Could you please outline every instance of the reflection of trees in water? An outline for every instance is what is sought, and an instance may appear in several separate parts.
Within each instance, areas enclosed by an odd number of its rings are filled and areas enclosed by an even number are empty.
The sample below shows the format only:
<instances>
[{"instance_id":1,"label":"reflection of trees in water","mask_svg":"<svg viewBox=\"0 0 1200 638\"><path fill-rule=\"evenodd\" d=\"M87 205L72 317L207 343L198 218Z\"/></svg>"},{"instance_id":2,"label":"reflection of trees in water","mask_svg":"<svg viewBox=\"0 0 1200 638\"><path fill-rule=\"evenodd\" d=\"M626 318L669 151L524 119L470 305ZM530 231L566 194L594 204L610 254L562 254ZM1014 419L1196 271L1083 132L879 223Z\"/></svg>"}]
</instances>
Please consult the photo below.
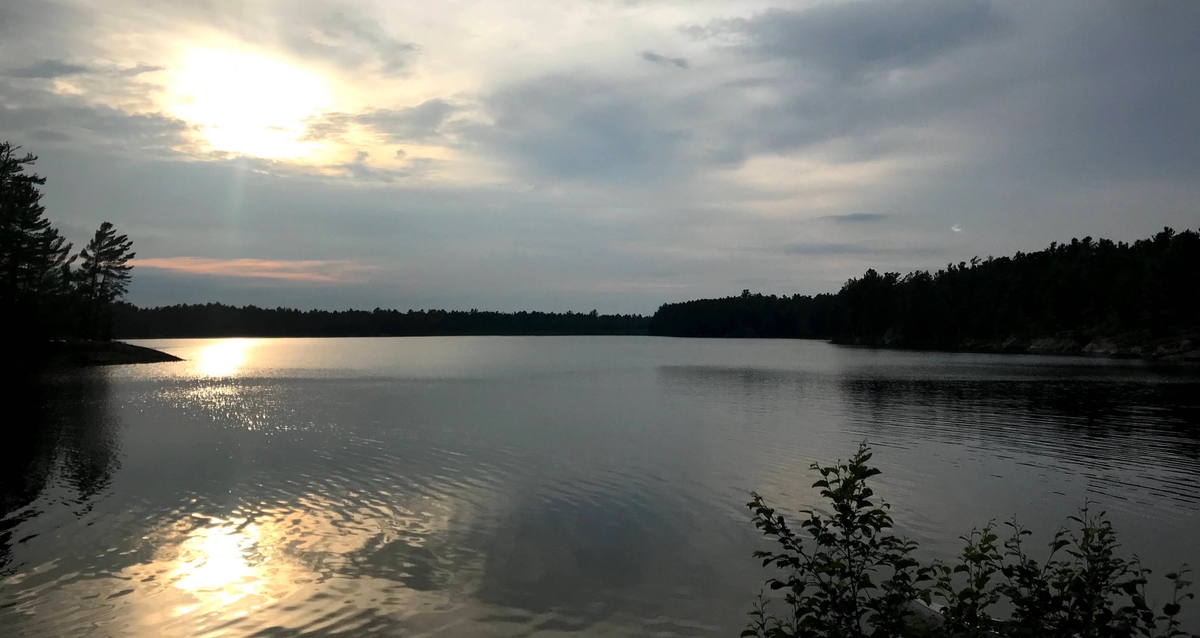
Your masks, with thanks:
<instances>
[{"instance_id":1,"label":"reflection of trees in water","mask_svg":"<svg viewBox=\"0 0 1200 638\"><path fill-rule=\"evenodd\" d=\"M45 486L51 471L55 455L57 438L48 423L46 412L45 389L31 383L21 387L10 387L11 395L5 402L5 411L12 416L5 434L5 439L0 447L0 515L5 516L30 504Z\"/></svg>"},{"instance_id":2,"label":"reflection of trees in water","mask_svg":"<svg viewBox=\"0 0 1200 638\"><path fill-rule=\"evenodd\" d=\"M747 406L770 406L781 400L790 401L804 400L813 407L822 400L811 393L823 382L822 376L809 370L778 369L742 366L658 366L656 370L658 380L672 392L695 397L702 397L704 401L729 399Z\"/></svg>"},{"instance_id":3,"label":"reflection of trees in water","mask_svg":"<svg viewBox=\"0 0 1200 638\"><path fill-rule=\"evenodd\" d=\"M745 390L767 391L773 386L801 386L819 380L820 376L812 371L792 369L779 369L745 366L722 366L676 365L656 367L656 371L661 380L683 387L690 386L700 386L707 390L735 387Z\"/></svg>"},{"instance_id":4,"label":"reflection of trees in water","mask_svg":"<svg viewBox=\"0 0 1200 638\"><path fill-rule=\"evenodd\" d=\"M85 502L106 489L110 484L113 472L118 466L118 449L119 445L117 421L109 408L109 398L106 380L102 377L93 377L84 382L73 386L70 390L71 394L58 402L63 408L59 421L61 429L60 448L62 452L62 471L66 479L78 494L79 502Z\"/></svg>"},{"instance_id":5,"label":"reflection of trees in water","mask_svg":"<svg viewBox=\"0 0 1200 638\"><path fill-rule=\"evenodd\" d=\"M670 540L658 535L646 524L659 513L605 495L573 500L557 499L547 502L535 498L524 501L516 514L502 525L489 540L488 561L479 596L486 602L528 610L539 613L562 607L576 608L585 607L595 593L633 589L648 576L643 572L651 565L650 554L670 549Z\"/></svg>"},{"instance_id":6,"label":"reflection of trees in water","mask_svg":"<svg viewBox=\"0 0 1200 638\"><path fill-rule=\"evenodd\" d=\"M32 514L21 511L33 504L44 490L59 480L76 494L76 503L84 505L107 488L118 465L118 440L117 421L109 409L109 388L104 374L78 374L43 380L23 380L10 383L6 389L5 411L13 416L0 450L0 571L11 562L11 545L14 528Z\"/></svg>"},{"instance_id":7,"label":"reflection of trees in water","mask_svg":"<svg viewBox=\"0 0 1200 638\"><path fill-rule=\"evenodd\" d=\"M992 433L1007 439L1043 438L1068 433L1094 440L1157 442L1155 446L1193 459L1200 456L1200 382L1139 382L1124 380L1071 379L1011 379L1007 380L931 379L909 379L866 377L844 377L838 384L852 422L884 430L919 429L930 434L954 435L956 430L982 434Z\"/></svg>"},{"instance_id":8,"label":"reflection of trees in water","mask_svg":"<svg viewBox=\"0 0 1200 638\"><path fill-rule=\"evenodd\" d=\"M676 391L700 398L708 404L730 400L741 405L800 410L801 414L842 421L874 442L896 437L914 440L979 438L1006 446L1044 452L1058 449L1069 456L1099 454L1095 446L1106 449L1100 456L1117 459L1149 454L1162 465L1181 466L1200 458L1200 381L1193 370L1182 368L1135 372L1089 368L1083 371L1055 368L1057 379L1042 370L1035 376L1020 377L1021 372L1000 379L986 369L972 377L969 371L959 376L913 376L906 370L894 376L862 374L829 375L806 370L697 366L670 366L657 369L659 380Z\"/></svg>"}]
</instances>

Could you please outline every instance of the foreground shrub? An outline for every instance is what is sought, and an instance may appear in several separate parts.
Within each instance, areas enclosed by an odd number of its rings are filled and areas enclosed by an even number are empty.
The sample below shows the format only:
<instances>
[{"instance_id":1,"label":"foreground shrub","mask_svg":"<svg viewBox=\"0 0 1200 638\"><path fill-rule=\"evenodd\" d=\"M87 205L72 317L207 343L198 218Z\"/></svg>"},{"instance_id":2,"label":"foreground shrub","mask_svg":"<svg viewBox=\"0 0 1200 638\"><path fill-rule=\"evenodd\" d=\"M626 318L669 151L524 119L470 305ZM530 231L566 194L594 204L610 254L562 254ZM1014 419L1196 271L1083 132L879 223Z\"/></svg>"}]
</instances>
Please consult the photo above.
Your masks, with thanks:
<instances>
[{"instance_id":1,"label":"foreground shrub","mask_svg":"<svg viewBox=\"0 0 1200 638\"><path fill-rule=\"evenodd\" d=\"M1002 543L990 524L963 537L965 547L955 563L923 565L915 558L916 544L893 534L889 505L875 498L867 480L881 472L868 464L873 455L864 443L850 460L830 466L812 465L822 478L813 485L828 502L828 514L806 510L798 533L755 492L749 505L756 527L779 545L779 551L755 551L765 566L775 566L783 575L767 580L769 589L781 592L789 613L781 618L767 611L772 599L760 594L744 636L826 638L854 638L870 636L1022 637L1049 636L1095 638L1187 636L1177 621L1184 601L1192 598L1185 568L1166 576L1172 585L1172 599L1156 614L1147 602L1144 590L1151 572L1136 560L1119 557L1115 532L1103 512L1093 513L1088 506L1069 519L1074 527L1056 532L1044 563L1028 555L1025 544L1031 532L1010 521L1010 537ZM1006 611L1001 617L992 615L997 607Z\"/></svg>"}]
</instances>

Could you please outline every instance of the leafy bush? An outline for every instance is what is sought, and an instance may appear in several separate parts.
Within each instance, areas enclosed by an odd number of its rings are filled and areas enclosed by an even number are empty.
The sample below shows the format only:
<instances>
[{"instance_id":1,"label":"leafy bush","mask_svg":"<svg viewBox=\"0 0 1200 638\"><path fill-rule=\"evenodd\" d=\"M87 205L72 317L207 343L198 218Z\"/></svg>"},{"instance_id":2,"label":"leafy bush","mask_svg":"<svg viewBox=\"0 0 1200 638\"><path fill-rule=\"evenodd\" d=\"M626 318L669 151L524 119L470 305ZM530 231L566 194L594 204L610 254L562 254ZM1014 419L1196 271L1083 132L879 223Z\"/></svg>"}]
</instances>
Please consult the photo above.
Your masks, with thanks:
<instances>
[{"instance_id":1,"label":"leafy bush","mask_svg":"<svg viewBox=\"0 0 1200 638\"><path fill-rule=\"evenodd\" d=\"M743 636L826 638L854 638L870 636L1022 637L1047 636L1110 638L1134 636L1185 637L1177 619L1184 601L1191 599L1186 567L1166 576L1173 585L1172 599L1156 614L1145 600L1145 588L1150 572L1137 561L1118 557L1115 531L1103 512L1093 513L1087 506L1069 519L1076 529L1062 529L1054 537L1044 564L1027 554L1025 540L1032 533L1013 522L1005 524L1012 532L1002 544L991 523L964 536L965 547L954 565L935 562L926 566L913 557L917 544L893 534L889 505L876 498L867 481L881 472L868 464L872 455L865 443L851 459L828 467L812 464L822 477L813 485L829 503L829 514L807 510L798 533L755 492L749 504L756 527L779 544L779 551L755 551L755 556L784 573L767 581L769 589L779 591L790 612L783 619L767 611L771 600L760 593ZM1002 616L992 615L997 606L1008 611Z\"/></svg>"}]
</instances>

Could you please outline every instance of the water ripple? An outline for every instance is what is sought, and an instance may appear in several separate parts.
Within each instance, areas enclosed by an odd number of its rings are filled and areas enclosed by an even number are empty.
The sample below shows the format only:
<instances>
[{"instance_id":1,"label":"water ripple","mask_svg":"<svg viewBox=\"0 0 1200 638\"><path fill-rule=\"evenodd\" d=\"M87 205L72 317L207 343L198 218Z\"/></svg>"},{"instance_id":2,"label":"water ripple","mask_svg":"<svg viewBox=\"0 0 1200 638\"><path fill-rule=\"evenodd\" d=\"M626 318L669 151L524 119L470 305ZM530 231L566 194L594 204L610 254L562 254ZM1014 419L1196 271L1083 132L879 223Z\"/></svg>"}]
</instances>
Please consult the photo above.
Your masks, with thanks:
<instances>
[{"instance_id":1,"label":"water ripple","mask_svg":"<svg viewBox=\"0 0 1200 638\"><path fill-rule=\"evenodd\" d=\"M1183 560L1200 563L1200 375L1180 369L1059 359L871 352L803 342L707 341L596 338L549 342L535 339L170 342L178 354L212 351L211 361L122 368L59 378L31 395L27 438L6 452L0 524L0 625L23 635L527 635L570 632L588 635L692 636L736 634L764 575L749 554L761 545L744 509L750 489L763 493L787 513L818 505L809 463L844 458L865 438L877 449L880 494L892 503L900 530L921 543L925 558L948 556L971 526L1016 515L1045 538L1089 498L1109 510L1125 541L1161 572Z\"/></svg>"}]
</instances>

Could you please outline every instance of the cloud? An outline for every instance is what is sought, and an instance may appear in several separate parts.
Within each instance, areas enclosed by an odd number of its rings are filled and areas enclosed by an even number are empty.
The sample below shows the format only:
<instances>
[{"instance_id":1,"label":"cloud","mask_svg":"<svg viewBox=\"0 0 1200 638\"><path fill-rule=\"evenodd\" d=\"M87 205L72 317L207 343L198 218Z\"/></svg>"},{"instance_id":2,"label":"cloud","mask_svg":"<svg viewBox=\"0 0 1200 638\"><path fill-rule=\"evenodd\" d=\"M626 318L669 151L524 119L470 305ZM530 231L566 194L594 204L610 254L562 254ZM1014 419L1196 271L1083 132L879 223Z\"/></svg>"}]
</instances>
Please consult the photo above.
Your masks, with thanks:
<instances>
[{"instance_id":1,"label":"cloud","mask_svg":"<svg viewBox=\"0 0 1200 638\"><path fill-rule=\"evenodd\" d=\"M762 56L802 61L846 78L854 78L864 73L918 66L965 46L987 39L1001 33L1007 23L986 0L857 0L852 2L823 4L804 10L772 9L751 18L730 20L714 24L707 34L733 32L747 39L746 48Z\"/></svg>"},{"instance_id":2,"label":"cloud","mask_svg":"<svg viewBox=\"0 0 1200 638\"><path fill-rule=\"evenodd\" d=\"M790 244L784 247L784 252L788 254L821 256L838 255L910 256L928 256L940 254L944 251L938 247L925 245L915 246L905 246L898 242L884 245L857 243L823 242L805 242L801 243Z\"/></svg>"},{"instance_id":3,"label":"cloud","mask_svg":"<svg viewBox=\"0 0 1200 638\"><path fill-rule=\"evenodd\" d=\"M135 77L142 74L163 70L165 67L153 65L140 64L129 67L103 66L92 66L65 62L59 59L45 59L31 65L12 70L4 74L9 77L25 79L53 79L64 77L88 74L103 74L121 77Z\"/></svg>"},{"instance_id":4,"label":"cloud","mask_svg":"<svg viewBox=\"0 0 1200 638\"><path fill-rule=\"evenodd\" d=\"M441 128L448 118L459 110L458 106L443 99L431 99L411 108L395 110L383 109L372 110L358 115L354 118L359 123L370 126L386 135L389 141L400 141L423 140L438 136Z\"/></svg>"},{"instance_id":5,"label":"cloud","mask_svg":"<svg viewBox=\"0 0 1200 638\"><path fill-rule=\"evenodd\" d=\"M386 74L394 74L406 69L418 47L413 43L400 40L388 33L378 21L353 8L350 4L331 4L320 2L306 2L297 7L287 7L279 17L284 45L297 54L329 61L349 69L373 65Z\"/></svg>"},{"instance_id":6,"label":"cloud","mask_svg":"<svg viewBox=\"0 0 1200 638\"><path fill-rule=\"evenodd\" d=\"M316 283L328 283L354 281L356 276L371 268L350 261L338 260L269 260L248 258L236 259L219 259L196 257L170 257L166 258L147 258L130 260L130 264L136 267L172 271L185 274L240 278L269 279Z\"/></svg>"},{"instance_id":7,"label":"cloud","mask_svg":"<svg viewBox=\"0 0 1200 638\"><path fill-rule=\"evenodd\" d=\"M165 69L166 67L154 65L140 64L134 66L125 68L120 68L115 71L116 74L123 77L135 77L142 74L160 71Z\"/></svg>"},{"instance_id":8,"label":"cloud","mask_svg":"<svg viewBox=\"0 0 1200 638\"><path fill-rule=\"evenodd\" d=\"M40 129L31 131L28 133L34 140L52 142L66 142L72 140L71 136L60 131Z\"/></svg>"},{"instance_id":9,"label":"cloud","mask_svg":"<svg viewBox=\"0 0 1200 638\"><path fill-rule=\"evenodd\" d=\"M359 150L352 161L331 167L339 170L358 180L367 180L381 182L392 182L400 179L412 177L427 171L435 162L428 158L411 158L405 167L398 169L379 168L370 166L368 161L370 156L369 152ZM396 159L401 159L405 156L401 151L397 151Z\"/></svg>"},{"instance_id":10,"label":"cloud","mask_svg":"<svg viewBox=\"0 0 1200 638\"><path fill-rule=\"evenodd\" d=\"M110 107L72 103L66 100L57 100L40 105L24 107L12 107L0 105L0 132L18 139L27 134L46 141L105 146L127 153L151 151L156 153L165 151L185 143L185 134L191 127L184 122L161 114L132 114Z\"/></svg>"},{"instance_id":11,"label":"cloud","mask_svg":"<svg viewBox=\"0 0 1200 638\"><path fill-rule=\"evenodd\" d=\"M888 216L884 214L866 213L848 213L850 214L829 215L822 217L836 224L852 224L875 223L884 221Z\"/></svg>"},{"instance_id":12,"label":"cloud","mask_svg":"<svg viewBox=\"0 0 1200 638\"><path fill-rule=\"evenodd\" d=\"M774 10L746 18L717 20L696 32L718 52L745 55L755 74L725 82L727 92L743 97L735 124L714 123L745 157L763 153L795 154L836 144L844 159L911 158L907 166L938 165L938 170L906 182L906 192L923 191L950 198L947 182L997 201L1017 187L1024 192L1074 188L1073 184L1183 177L1200 169L1200 147L1187 142L1200 135L1194 104L1200 103L1200 36L1183 26L1200 20L1200 3L1169 3L1135 6L1114 2L1010 3L995 6L976 0L946 4L946 0L857 1L794 11Z\"/></svg>"},{"instance_id":13,"label":"cloud","mask_svg":"<svg viewBox=\"0 0 1200 638\"><path fill-rule=\"evenodd\" d=\"M922 64L940 56L953 60L966 35L940 38L941 47L922 42L918 35L929 21L937 23L934 12L924 11L914 18L877 22L873 8L886 15L896 6L925 8L930 2L862 2L820 6L805 10L773 10L746 18L716 20L703 30L702 37L715 54L733 58L741 71L723 75L720 85L690 96L690 107L706 113L703 129L713 139L712 146L724 148L722 155L735 163L759 155L794 155L821 146L824 154L837 143L838 161L860 161L910 153L922 127L942 114L957 109L955 91L960 78L940 70L927 70ZM895 29L876 49L852 43L859 33ZM944 135L923 135L923 140L938 140ZM900 70L905 74L899 79L892 73ZM980 42L995 43L989 36Z\"/></svg>"},{"instance_id":14,"label":"cloud","mask_svg":"<svg viewBox=\"0 0 1200 638\"><path fill-rule=\"evenodd\" d=\"M673 65L681 69L689 69L689 64L686 58L678 57L668 57L657 54L650 51L646 51L642 53L642 58L647 61L657 64L668 64Z\"/></svg>"},{"instance_id":15,"label":"cloud","mask_svg":"<svg viewBox=\"0 0 1200 638\"><path fill-rule=\"evenodd\" d=\"M4 39L4 54L36 57L40 54L53 53L44 57L61 56L64 49L71 48L71 44L78 46L79 42L72 42L72 37L78 28L87 23L93 17L88 9L65 2L0 2L0 34Z\"/></svg>"},{"instance_id":16,"label":"cloud","mask_svg":"<svg viewBox=\"0 0 1200 638\"><path fill-rule=\"evenodd\" d=\"M864 246L854 244L842 243L801 243L786 245L784 249L788 254L804 255L856 255L867 254L873 251Z\"/></svg>"},{"instance_id":17,"label":"cloud","mask_svg":"<svg viewBox=\"0 0 1200 638\"><path fill-rule=\"evenodd\" d=\"M6 74L11 77L33 79L51 79L90 72L91 68L84 65L68 63L58 59L46 59L32 65L13 70Z\"/></svg>"},{"instance_id":18,"label":"cloud","mask_svg":"<svg viewBox=\"0 0 1200 638\"><path fill-rule=\"evenodd\" d=\"M830 3L804 9L773 9L744 18L725 18L685 30L723 55L735 55L754 74L724 79L721 89L728 95L705 98L723 103L740 97L740 107L729 121L714 123L727 139L731 157L766 153L793 153L839 140L850 140L839 148L846 160L860 160L913 152L914 133L945 114L961 112L964 99L975 100L1002 80L979 76L966 67L991 63L977 50L994 52L1013 33L1012 18L996 10L985 0L857 0L845 3ZM924 135L925 140L941 139L944 135Z\"/></svg>"},{"instance_id":19,"label":"cloud","mask_svg":"<svg viewBox=\"0 0 1200 638\"><path fill-rule=\"evenodd\" d=\"M626 85L596 77L552 75L503 87L483 100L483 108L494 120L491 126L468 126L461 129L467 138L479 143L497 158L515 160L528 171L536 175L555 179L628 184L643 183L663 178L689 166L681 153L688 140L688 131L650 96Z\"/></svg>"},{"instance_id":20,"label":"cloud","mask_svg":"<svg viewBox=\"0 0 1200 638\"><path fill-rule=\"evenodd\" d=\"M372 109L353 114L345 113L329 113L319 116L308 122L307 129L304 139L315 140L336 138L344 135L352 124L365 127L379 135L388 143L397 143L427 141L442 136L442 127L452 115L460 111L461 107L443 99L431 99L413 107L398 109Z\"/></svg>"}]
</instances>

